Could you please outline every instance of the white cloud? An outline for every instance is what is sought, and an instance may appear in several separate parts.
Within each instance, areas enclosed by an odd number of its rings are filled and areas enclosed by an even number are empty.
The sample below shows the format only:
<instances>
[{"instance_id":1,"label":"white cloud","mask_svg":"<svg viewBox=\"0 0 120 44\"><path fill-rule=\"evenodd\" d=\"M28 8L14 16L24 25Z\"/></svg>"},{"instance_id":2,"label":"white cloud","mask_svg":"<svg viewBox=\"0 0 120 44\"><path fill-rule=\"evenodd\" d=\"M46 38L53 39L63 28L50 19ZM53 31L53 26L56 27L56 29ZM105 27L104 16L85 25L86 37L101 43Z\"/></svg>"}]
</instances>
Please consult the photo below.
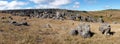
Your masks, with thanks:
<instances>
[{"instance_id":1,"label":"white cloud","mask_svg":"<svg viewBox=\"0 0 120 44\"><path fill-rule=\"evenodd\" d=\"M3 6L7 5L8 3L8 1L0 1L0 7Z\"/></svg>"},{"instance_id":2,"label":"white cloud","mask_svg":"<svg viewBox=\"0 0 120 44\"><path fill-rule=\"evenodd\" d=\"M112 7L108 5L107 4L104 8L106 9L110 9Z\"/></svg>"},{"instance_id":3,"label":"white cloud","mask_svg":"<svg viewBox=\"0 0 120 44\"><path fill-rule=\"evenodd\" d=\"M0 1L0 7L1 9L0 10L9 9L21 9L21 6L27 5L29 3L18 1L10 1L12 2L4 1Z\"/></svg>"},{"instance_id":4,"label":"white cloud","mask_svg":"<svg viewBox=\"0 0 120 44\"><path fill-rule=\"evenodd\" d=\"M32 9L34 7L25 7L25 9Z\"/></svg>"},{"instance_id":5,"label":"white cloud","mask_svg":"<svg viewBox=\"0 0 120 44\"><path fill-rule=\"evenodd\" d=\"M72 1L70 0L54 0L54 1L50 3L50 5L59 6L68 4Z\"/></svg>"},{"instance_id":6,"label":"white cloud","mask_svg":"<svg viewBox=\"0 0 120 44\"><path fill-rule=\"evenodd\" d=\"M32 1L37 4L35 7L36 8L59 8L64 5L70 4L71 2L71 0L29 0ZM43 5L43 3L44 3L44 4Z\"/></svg>"},{"instance_id":7,"label":"white cloud","mask_svg":"<svg viewBox=\"0 0 120 44\"><path fill-rule=\"evenodd\" d=\"M68 4L72 1L70 0L28 0L37 4L45 3L44 2L48 4L46 5L50 5L59 6Z\"/></svg>"},{"instance_id":8,"label":"white cloud","mask_svg":"<svg viewBox=\"0 0 120 44\"><path fill-rule=\"evenodd\" d=\"M28 2L24 2L19 0L12 0L8 2L8 0L0 0L0 10L3 10L3 9L31 9L31 8L62 8L63 6L66 6L68 4L72 3L72 0L30 0ZM33 6L25 6L29 4L30 5L31 4L31 2L34 2L32 3L33 4ZM79 5L79 3L76 3L75 5ZM75 6L75 7L79 7L79 6ZM35 5L33 3L35 3ZM30 1L32 1L30 2ZM24 8L23 8L24 7Z\"/></svg>"},{"instance_id":9,"label":"white cloud","mask_svg":"<svg viewBox=\"0 0 120 44\"><path fill-rule=\"evenodd\" d=\"M59 6L48 5L44 5L42 4L40 5L36 5L35 8L59 8Z\"/></svg>"},{"instance_id":10,"label":"white cloud","mask_svg":"<svg viewBox=\"0 0 120 44\"><path fill-rule=\"evenodd\" d=\"M24 2L13 1L7 4L7 6L11 8L12 6L12 8L15 7L20 6L28 4Z\"/></svg>"},{"instance_id":11,"label":"white cloud","mask_svg":"<svg viewBox=\"0 0 120 44\"><path fill-rule=\"evenodd\" d=\"M93 4L97 2L97 0L84 0L85 2L89 4Z\"/></svg>"},{"instance_id":12,"label":"white cloud","mask_svg":"<svg viewBox=\"0 0 120 44\"><path fill-rule=\"evenodd\" d=\"M72 7L74 8L80 8L80 6L79 5L75 5L75 6Z\"/></svg>"},{"instance_id":13,"label":"white cloud","mask_svg":"<svg viewBox=\"0 0 120 44\"><path fill-rule=\"evenodd\" d=\"M81 4L79 2L75 2L76 6L77 5Z\"/></svg>"},{"instance_id":14,"label":"white cloud","mask_svg":"<svg viewBox=\"0 0 120 44\"><path fill-rule=\"evenodd\" d=\"M7 7L7 9L23 9L20 7Z\"/></svg>"},{"instance_id":15,"label":"white cloud","mask_svg":"<svg viewBox=\"0 0 120 44\"><path fill-rule=\"evenodd\" d=\"M43 2L47 0L30 0L30 1L35 3L38 4Z\"/></svg>"},{"instance_id":16,"label":"white cloud","mask_svg":"<svg viewBox=\"0 0 120 44\"><path fill-rule=\"evenodd\" d=\"M73 8L80 8L80 2L75 2L73 6Z\"/></svg>"}]
</instances>

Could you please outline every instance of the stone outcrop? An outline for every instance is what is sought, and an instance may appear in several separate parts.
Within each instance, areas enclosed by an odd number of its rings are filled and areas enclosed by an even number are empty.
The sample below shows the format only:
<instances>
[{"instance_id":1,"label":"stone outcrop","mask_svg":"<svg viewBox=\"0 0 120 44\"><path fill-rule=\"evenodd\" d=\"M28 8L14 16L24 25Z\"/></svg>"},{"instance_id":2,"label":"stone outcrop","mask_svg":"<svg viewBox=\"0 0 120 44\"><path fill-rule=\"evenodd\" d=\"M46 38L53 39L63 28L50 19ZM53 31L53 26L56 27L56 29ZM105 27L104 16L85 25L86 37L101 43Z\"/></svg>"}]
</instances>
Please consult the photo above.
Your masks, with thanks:
<instances>
[{"instance_id":1,"label":"stone outcrop","mask_svg":"<svg viewBox=\"0 0 120 44\"><path fill-rule=\"evenodd\" d=\"M83 16L79 13L81 12L86 13L88 12L78 11L67 10L57 9L26 9L22 10L6 10L0 11L0 12L4 13L8 13L16 16L27 16L31 18L33 17L40 18L48 18L62 20L77 20L78 22L78 20L86 22L98 22L103 23L104 21L104 20L100 18L96 18L93 16Z\"/></svg>"}]
</instances>

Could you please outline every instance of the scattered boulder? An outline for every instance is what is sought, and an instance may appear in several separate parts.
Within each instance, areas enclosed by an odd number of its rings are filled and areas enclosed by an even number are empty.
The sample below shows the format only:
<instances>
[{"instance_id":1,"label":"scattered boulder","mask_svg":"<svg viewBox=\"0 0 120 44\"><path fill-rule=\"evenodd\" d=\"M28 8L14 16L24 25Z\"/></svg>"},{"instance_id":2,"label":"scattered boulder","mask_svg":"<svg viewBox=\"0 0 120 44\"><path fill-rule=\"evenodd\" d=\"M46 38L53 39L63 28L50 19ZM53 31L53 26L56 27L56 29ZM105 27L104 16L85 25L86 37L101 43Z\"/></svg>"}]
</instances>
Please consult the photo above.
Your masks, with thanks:
<instances>
[{"instance_id":1,"label":"scattered boulder","mask_svg":"<svg viewBox=\"0 0 120 44\"><path fill-rule=\"evenodd\" d=\"M13 20L12 16L7 17L11 20Z\"/></svg>"},{"instance_id":2,"label":"scattered boulder","mask_svg":"<svg viewBox=\"0 0 120 44\"><path fill-rule=\"evenodd\" d=\"M99 18L98 21L98 22L103 23L104 23L104 22L103 18Z\"/></svg>"},{"instance_id":3,"label":"scattered boulder","mask_svg":"<svg viewBox=\"0 0 120 44\"><path fill-rule=\"evenodd\" d=\"M78 30L71 30L70 33L72 35L78 35Z\"/></svg>"},{"instance_id":4,"label":"scattered boulder","mask_svg":"<svg viewBox=\"0 0 120 44\"><path fill-rule=\"evenodd\" d=\"M84 24L80 24L77 29L78 29L79 35L85 38L91 37L90 25L88 24L82 23Z\"/></svg>"},{"instance_id":5,"label":"scattered boulder","mask_svg":"<svg viewBox=\"0 0 120 44\"><path fill-rule=\"evenodd\" d=\"M70 19L71 20L76 20L76 17L75 16L71 16Z\"/></svg>"},{"instance_id":6,"label":"scattered boulder","mask_svg":"<svg viewBox=\"0 0 120 44\"><path fill-rule=\"evenodd\" d=\"M20 26L22 25L16 22L17 21L13 21L10 23L16 26Z\"/></svg>"},{"instance_id":7,"label":"scattered boulder","mask_svg":"<svg viewBox=\"0 0 120 44\"><path fill-rule=\"evenodd\" d=\"M50 24L46 24L45 27L46 28L52 28Z\"/></svg>"},{"instance_id":8,"label":"scattered boulder","mask_svg":"<svg viewBox=\"0 0 120 44\"><path fill-rule=\"evenodd\" d=\"M81 21L85 21L85 17L83 16L81 16L80 19Z\"/></svg>"},{"instance_id":9,"label":"scattered boulder","mask_svg":"<svg viewBox=\"0 0 120 44\"><path fill-rule=\"evenodd\" d=\"M111 27L109 24L102 24L99 28L99 30L102 34L109 35L110 35Z\"/></svg>"},{"instance_id":10,"label":"scattered boulder","mask_svg":"<svg viewBox=\"0 0 120 44\"><path fill-rule=\"evenodd\" d=\"M5 19L7 17L2 16L4 17L1 17L1 19Z\"/></svg>"},{"instance_id":11,"label":"scattered boulder","mask_svg":"<svg viewBox=\"0 0 120 44\"><path fill-rule=\"evenodd\" d=\"M59 19L60 15L60 13L58 12L56 12L56 19Z\"/></svg>"},{"instance_id":12,"label":"scattered boulder","mask_svg":"<svg viewBox=\"0 0 120 44\"><path fill-rule=\"evenodd\" d=\"M21 25L28 26L30 25L26 22L22 22Z\"/></svg>"},{"instance_id":13,"label":"scattered boulder","mask_svg":"<svg viewBox=\"0 0 120 44\"><path fill-rule=\"evenodd\" d=\"M21 22L21 23L14 21L13 21L10 23L16 26L20 26L25 25L23 26L28 26L30 25L26 22Z\"/></svg>"},{"instance_id":14,"label":"scattered boulder","mask_svg":"<svg viewBox=\"0 0 120 44\"><path fill-rule=\"evenodd\" d=\"M88 18L87 22L96 22L94 17L90 16L87 16L87 20Z\"/></svg>"},{"instance_id":15,"label":"scattered boulder","mask_svg":"<svg viewBox=\"0 0 120 44\"><path fill-rule=\"evenodd\" d=\"M41 17L44 18L48 18L48 14L45 14Z\"/></svg>"}]
</instances>

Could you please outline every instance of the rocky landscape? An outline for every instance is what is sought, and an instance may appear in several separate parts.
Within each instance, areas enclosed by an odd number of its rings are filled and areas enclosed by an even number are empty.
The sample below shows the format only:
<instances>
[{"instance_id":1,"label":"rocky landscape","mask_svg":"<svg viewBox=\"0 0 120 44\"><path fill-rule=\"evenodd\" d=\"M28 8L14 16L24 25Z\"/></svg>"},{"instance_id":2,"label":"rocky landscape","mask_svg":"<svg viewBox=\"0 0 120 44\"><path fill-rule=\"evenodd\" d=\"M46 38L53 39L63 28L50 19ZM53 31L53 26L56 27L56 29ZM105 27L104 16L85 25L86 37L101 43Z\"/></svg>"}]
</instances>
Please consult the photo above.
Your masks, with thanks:
<instances>
[{"instance_id":1,"label":"rocky landscape","mask_svg":"<svg viewBox=\"0 0 120 44\"><path fill-rule=\"evenodd\" d=\"M0 44L119 44L120 39L120 10L115 9L111 9L98 11L79 11L73 10L55 9L25 9L23 10L1 10L0 13Z\"/></svg>"}]
</instances>

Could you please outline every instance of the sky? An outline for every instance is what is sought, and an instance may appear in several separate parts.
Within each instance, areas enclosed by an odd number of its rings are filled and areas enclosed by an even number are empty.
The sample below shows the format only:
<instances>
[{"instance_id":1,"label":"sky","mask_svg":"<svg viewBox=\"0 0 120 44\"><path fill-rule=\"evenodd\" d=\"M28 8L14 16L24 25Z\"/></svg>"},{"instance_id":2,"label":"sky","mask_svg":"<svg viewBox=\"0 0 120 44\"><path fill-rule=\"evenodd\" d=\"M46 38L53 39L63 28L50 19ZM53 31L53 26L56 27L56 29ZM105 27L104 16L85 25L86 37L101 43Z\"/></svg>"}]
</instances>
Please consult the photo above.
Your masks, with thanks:
<instances>
[{"instance_id":1,"label":"sky","mask_svg":"<svg viewBox=\"0 0 120 44\"><path fill-rule=\"evenodd\" d=\"M104 10L107 9L120 9L120 5L119 7L120 3L120 0L0 0L0 10L4 10L17 9L44 9L48 8L46 9L51 8L57 8L62 9L77 10L81 10L84 11L82 10L89 11Z\"/></svg>"}]
</instances>

